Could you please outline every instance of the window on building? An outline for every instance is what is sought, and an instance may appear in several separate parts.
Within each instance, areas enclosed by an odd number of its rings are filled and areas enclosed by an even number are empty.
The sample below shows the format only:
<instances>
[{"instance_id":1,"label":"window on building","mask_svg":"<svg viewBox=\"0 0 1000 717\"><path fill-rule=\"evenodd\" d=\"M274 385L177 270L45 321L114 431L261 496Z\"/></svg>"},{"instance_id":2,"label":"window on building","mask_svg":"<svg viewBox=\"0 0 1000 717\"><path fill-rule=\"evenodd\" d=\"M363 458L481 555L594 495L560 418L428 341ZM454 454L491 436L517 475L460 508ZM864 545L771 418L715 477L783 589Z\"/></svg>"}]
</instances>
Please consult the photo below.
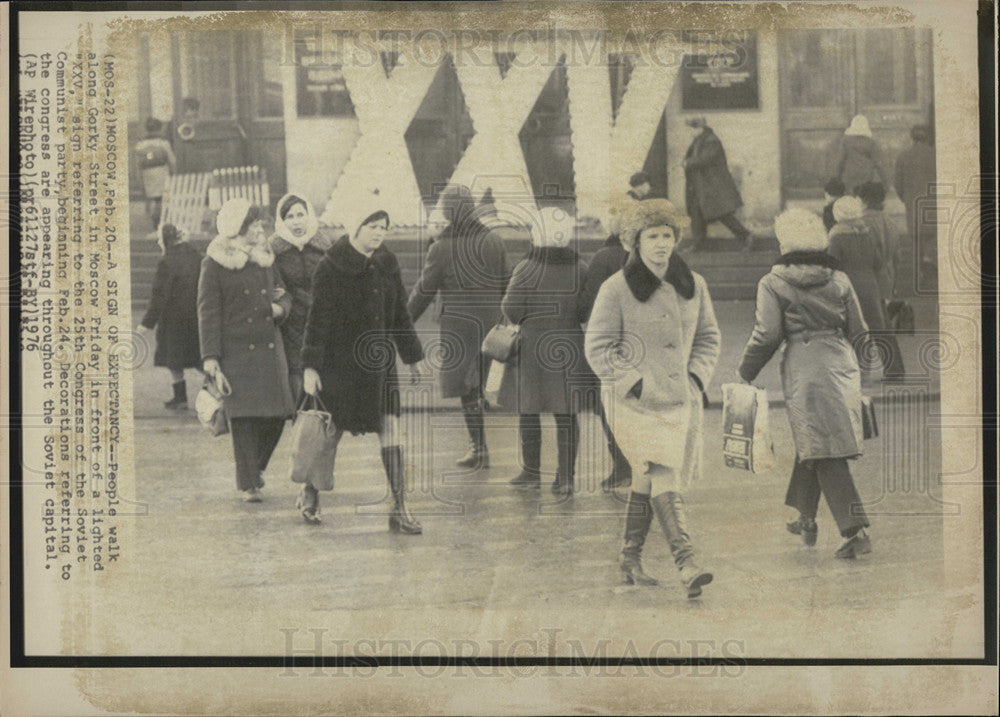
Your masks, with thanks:
<instances>
[{"instance_id":1,"label":"window on building","mask_svg":"<svg viewBox=\"0 0 1000 717\"><path fill-rule=\"evenodd\" d=\"M917 102L917 70L915 32L913 28L865 30L863 38L864 43L863 62L863 102L867 105L892 105L911 104Z\"/></svg>"},{"instance_id":2,"label":"window on building","mask_svg":"<svg viewBox=\"0 0 1000 717\"><path fill-rule=\"evenodd\" d=\"M282 48L282 37L276 34L255 32L249 42L251 60L257 63L256 73L250 88L253 99L254 117L266 119L283 117L284 112L283 95L283 86L281 74Z\"/></svg>"},{"instance_id":3,"label":"window on building","mask_svg":"<svg viewBox=\"0 0 1000 717\"><path fill-rule=\"evenodd\" d=\"M184 43L182 55L181 88L183 97L196 97L200 103L199 116L205 120L219 120L234 119L236 115L235 68L234 48L235 42L234 32L223 30L198 31L182 33Z\"/></svg>"},{"instance_id":4,"label":"window on building","mask_svg":"<svg viewBox=\"0 0 1000 717\"><path fill-rule=\"evenodd\" d=\"M341 55L341 36L309 30L297 30L295 34L297 113L299 117L343 116L354 117L354 108L343 74L343 59Z\"/></svg>"}]
</instances>

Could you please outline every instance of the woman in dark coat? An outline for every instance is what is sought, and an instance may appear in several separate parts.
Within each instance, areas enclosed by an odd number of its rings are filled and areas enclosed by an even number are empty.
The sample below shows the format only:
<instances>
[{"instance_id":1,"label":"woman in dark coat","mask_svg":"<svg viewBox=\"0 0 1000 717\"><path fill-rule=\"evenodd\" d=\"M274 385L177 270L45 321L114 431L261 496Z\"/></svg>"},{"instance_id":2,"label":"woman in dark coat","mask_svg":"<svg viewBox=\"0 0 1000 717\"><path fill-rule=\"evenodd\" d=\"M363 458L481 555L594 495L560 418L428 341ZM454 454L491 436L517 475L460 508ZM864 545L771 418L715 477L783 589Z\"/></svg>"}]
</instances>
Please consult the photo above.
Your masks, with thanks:
<instances>
[{"instance_id":1,"label":"woman in dark coat","mask_svg":"<svg viewBox=\"0 0 1000 717\"><path fill-rule=\"evenodd\" d=\"M870 539L864 529L870 526L846 461L863 453L860 370L852 347L867 330L851 280L836 268L836 261L825 252L827 240L820 218L803 209L790 209L775 219L775 229L782 253L780 260L758 285L755 325L737 370L743 381L750 383L784 342L785 346L781 369L783 391L796 451L796 459L785 502L799 511L799 517L787 525L788 531L801 536L806 545L815 545L818 533L816 517L820 495L824 494L842 536L847 539L835 555L840 558L852 558L871 551Z\"/></svg>"},{"instance_id":2,"label":"woman in dark coat","mask_svg":"<svg viewBox=\"0 0 1000 717\"><path fill-rule=\"evenodd\" d=\"M453 184L444 189L439 199L437 211L443 215L448 224L432 243L419 279L409 296L407 308L413 322L417 322L439 292L441 297L439 314L441 340L453 360L441 368L440 379L443 398L459 397L470 440L469 450L456 464L462 468L489 468L489 457L485 439L483 390L488 366L480 350L485 334L500 320L500 302L509 277L506 254L502 241L479 221L476 206L470 190L463 185Z\"/></svg>"},{"instance_id":3,"label":"woman in dark coat","mask_svg":"<svg viewBox=\"0 0 1000 717\"><path fill-rule=\"evenodd\" d=\"M624 268L605 281L600 290L586 332L586 357L602 383L603 400L614 434L634 470L626 511L626 521L620 567L625 583L654 585L658 582L644 573L640 558L654 513L658 518L688 597L695 598L714 577L695 563L693 546L687 531L684 493L701 475L703 439L703 392L711 378L720 353L721 338L705 279L691 271L673 248L687 220L669 200L655 199L637 203L624 214L620 233L632 250Z\"/></svg>"},{"instance_id":4,"label":"woman in dark coat","mask_svg":"<svg viewBox=\"0 0 1000 717\"><path fill-rule=\"evenodd\" d=\"M388 522L390 531L417 534L423 532L419 523L409 515L405 503L405 473L399 431L400 400L396 372L397 350L404 363L414 365L424 357L422 347L405 307L405 293L396 256L382 245L389 223L388 215L374 200L358 212L359 220L345 222L351 233L337 240L318 266L313 279L313 303L307 318L303 351L304 391L319 396L332 416L334 449L345 431L355 434L378 432L381 447L381 457L395 503ZM319 492L307 482L299 507L306 522L319 523Z\"/></svg>"},{"instance_id":5,"label":"woman in dark coat","mask_svg":"<svg viewBox=\"0 0 1000 717\"><path fill-rule=\"evenodd\" d=\"M688 148L683 161L685 172L685 200L687 211L691 218L692 249L697 251L707 235L707 226L713 222L719 221L732 231L743 250L750 249L754 240L751 233L735 216L734 212L743 205L738 189L729 171L725 152L721 141L703 118L693 118L686 123L699 132Z\"/></svg>"},{"instance_id":6,"label":"woman in dark coat","mask_svg":"<svg viewBox=\"0 0 1000 717\"><path fill-rule=\"evenodd\" d=\"M862 184L871 181L880 181L884 186L888 186L888 180L884 157L880 146L873 138L867 118L859 114L854 117L849 127L845 130L836 162L836 176L840 178L849 194Z\"/></svg>"},{"instance_id":7,"label":"woman in dark coat","mask_svg":"<svg viewBox=\"0 0 1000 717\"><path fill-rule=\"evenodd\" d=\"M197 301L198 282L202 258L198 250L186 242L178 229L173 224L164 224L159 228L159 242L163 255L158 264L152 290L150 303L140 325L140 331L156 329L156 347L153 365L169 368L173 385L173 398L164 403L165 408L183 410L187 409L187 394L183 370L187 368L201 368L198 334Z\"/></svg>"},{"instance_id":8,"label":"woman in dark coat","mask_svg":"<svg viewBox=\"0 0 1000 717\"><path fill-rule=\"evenodd\" d=\"M302 396L302 364L301 353L307 315L312 301L312 281L313 275L324 254L333 244L328 227L320 227L312 206L308 201L293 194L286 194L278 203L274 234L269 241L275 256L275 269L292 301L290 313L281 324L281 328L293 399L297 405Z\"/></svg>"},{"instance_id":9,"label":"woman in dark coat","mask_svg":"<svg viewBox=\"0 0 1000 717\"><path fill-rule=\"evenodd\" d=\"M217 217L218 236L209 244L202 266L198 289L198 317L201 351L205 373L214 378L222 374L233 392L223 399L233 441L238 488L247 502L259 502L262 476L281 434L284 421L294 410L288 383L288 372L278 324L291 308L291 298L277 280L273 268L274 256L269 248L263 225L264 210L242 199L231 199L223 205Z\"/></svg>"},{"instance_id":10,"label":"woman in dark coat","mask_svg":"<svg viewBox=\"0 0 1000 717\"><path fill-rule=\"evenodd\" d=\"M834 215L837 223L830 232L828 253L838 261L840 267L849 278L857 295L867 325L874 334L868 340L876 347L882 359L884 378L891 381L903 378L904 370L900 348L896 337L889 331L880 278L883 274L884 261L877 237L873 235L863 219L863 202L855 196L838 199L834 205ZM855 347L859 360L867 353L863 344L859 342Z\"/></svg>"},{"instance_id":11,"label":"woman in dark coat","mask_svg":"<svg viewBox=\"0 0 1000 717\"><path fill-rule=\"evenodd\" d=\"M531 248L527 257L516 266L502 304L504 314L509 322L520 326L520 344L516 364L506 366L498 398L502 407L518 412L523 470L510 483L516 487L536 489L540 487L541 433L540 413L554 414L557 429L558 467L552 491L569 496L573 491L579 431L576 413L596 403L596 380L585 359L579 286L587 267L570 245L574 232L574 219L561 210L548 208L541 212L542 227L533 227Z\"/></svg>"}]
</instances>

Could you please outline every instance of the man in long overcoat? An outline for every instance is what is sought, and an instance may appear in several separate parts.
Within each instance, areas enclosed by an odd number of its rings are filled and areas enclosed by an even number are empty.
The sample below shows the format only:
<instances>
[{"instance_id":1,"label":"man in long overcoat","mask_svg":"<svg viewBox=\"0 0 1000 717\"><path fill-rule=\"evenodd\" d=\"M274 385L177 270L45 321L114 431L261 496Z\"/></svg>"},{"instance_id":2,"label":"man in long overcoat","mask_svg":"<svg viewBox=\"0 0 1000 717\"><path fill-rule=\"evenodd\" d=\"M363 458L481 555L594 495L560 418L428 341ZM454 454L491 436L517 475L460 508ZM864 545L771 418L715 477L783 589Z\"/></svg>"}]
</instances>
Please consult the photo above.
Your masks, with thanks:
<instances>
[{"instance_id":1,"label":"man in long overcoat","mask_svg":"<svg viewBox=\"0 0 1000 717\"><path fill-rule=\"evenodd\" d=\"M753 239L751 232L735 217L734 212L744 204L728 167L723 144L703 118L694 118L687 121L688 126L700 130L687 150L684 161L686 183L685 192L686 209L691 219L691 250L698 251L707 235L707 225L717 221L723 223L736 237L741 247L746 250L751 247Z\"/></svg>"}]
</instances>

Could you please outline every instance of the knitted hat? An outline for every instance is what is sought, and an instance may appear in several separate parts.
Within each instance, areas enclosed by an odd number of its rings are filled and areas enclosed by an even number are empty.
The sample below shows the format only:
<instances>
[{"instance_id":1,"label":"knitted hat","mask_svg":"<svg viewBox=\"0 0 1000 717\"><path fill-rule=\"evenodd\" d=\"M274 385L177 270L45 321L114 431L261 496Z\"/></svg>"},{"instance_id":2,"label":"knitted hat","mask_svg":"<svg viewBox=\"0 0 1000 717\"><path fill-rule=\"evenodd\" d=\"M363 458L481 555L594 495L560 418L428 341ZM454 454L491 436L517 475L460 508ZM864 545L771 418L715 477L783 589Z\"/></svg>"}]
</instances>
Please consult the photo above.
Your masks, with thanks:
<instances>
[{"instance_id":1,"label":"knitted hat","mask_svg":"<svg viewBox=\"0 0 1000 717\"><path fill-rule=\"evenodd\" d=\"M225 202L219 210L216 220L216 224L219 235L228 238L236 237L252 206L248 200L241 198L233 198Z\"/></svg>"},{"instance_id":2,"label":"knitted hat","mask_svg":"<svg viewBox=\"0 0 1000 717\"><path fill-rule=\"evenodd\" d=\"M562 208L554 207L545 207L539 213L538 223L531 227L531 241L533 245L540 248L547 247L567 247L575 236L575 218Z\"/></svg>"},{"instance_id":3,"label":"knitted hat","mask_svg":"<svg viewBox=\"0 0 1000 717\"><path fill-rule=\"evenodd\" d=\"M619 229L620 238L625 245L634 249L639 235L646 228L664 225L672 226L679 242L680 230L690 225L690 219L685 215L671 202L665 199L649 199L635 202L626 209L620 220Z\"/></svg>"},{"instance_id":4,"label":"knitted hat","mask_svg":"<svg viewBox=\"0 0 1000 717\"><path fill-rule=\"evenodd\" d=\"M817 215L803 208L789 208L774 219L774 230L779 243L781 253L786 254L796 251L824 251L828 245L828 237L822 219Z\"/></svg>"},{"instance_id":5,"label":"knitted hat","mask_svg":"<svg viewBox=\"0 0 1000 717\"><path fill-rule=\"evenodd\" d=\"M378 213L384 213L388 221L389 216L385 208L385 201L380 195L380 189L374 188L359 194L345 220L344 225L350 236L354 237L363 224L374 215Z\"/></svg>"},{"instance_id":6,"label":"knitted hat","mask_svg":"<svg viewBox=\"0 0 1000 717\"><path fill-rule=\"evenodd\" d=\"M849 127L845 131L845 136L864 136L870 138L873 136L867 118L863 115L859 114L854 116Z\"/></svg>"},{"instance_id":7,"label":"knitted hat","mask_svg":"<svg viewBox=\"0 0 1000 717\"><path fill-rule=\"evenodd\" d=\"M848 221L861 218L864 210L864 204L860 198L853 196L844 196L835 201L832 209L834 218L836 222Z\"/></svg>"}]
</instances>

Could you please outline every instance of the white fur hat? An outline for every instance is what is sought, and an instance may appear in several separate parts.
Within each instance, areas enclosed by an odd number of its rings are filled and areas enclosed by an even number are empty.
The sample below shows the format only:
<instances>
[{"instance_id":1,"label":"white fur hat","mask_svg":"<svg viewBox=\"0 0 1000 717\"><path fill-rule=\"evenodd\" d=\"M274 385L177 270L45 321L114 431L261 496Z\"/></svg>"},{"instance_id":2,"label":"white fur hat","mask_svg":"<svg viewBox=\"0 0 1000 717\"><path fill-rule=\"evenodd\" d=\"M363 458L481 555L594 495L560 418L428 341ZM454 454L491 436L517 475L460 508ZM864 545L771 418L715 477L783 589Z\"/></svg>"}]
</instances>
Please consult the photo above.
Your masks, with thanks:
<instances>
[{"instance_id":1,"label":"white fur hat","mask_svg":"<svg viewBox=\"0 0 1000 717\"><path fill-rule=\"evenodd\" d=\"M539 212L538 222L531 227L531 243L537 247L565 247L569 245L575 236L575 217L560 207L545 207Z\"/></svg>"},{"instance_id":2,"label":"white fur hat","mask_svg":"<svg viewBox=\"0 0 1000 717\"><path fill-rule=\"evenodd\" d=\"M242 198L233 198L225 202L219 210L216 220L216 224L219 235L228 238L236 237L253 204Z\"/></svg>"},{"instance_id":3,"label":"white fur hat","mask_svg":"<svg viewBox=\"0 0 1000 717\"><path fill-rule=\"evenodd\" d=\"M853 196L843 196L835 201L832 209L834 218L836 222L848 221L861 218L864 211L864 204L860 198Z\"/></svg>"},{"instance_id":4,"label":"white fur hat","mask_svg":"<svg viewBox=\"0 0 1000 717\"><path fill-rule=\"evenodd\" d=\"M868 120L864 115L859 114L854 116L849 127L845 131L845 136L863 136L871 138L872 134Z\"/></svg>"},{"instance_id":5,"label":"white fur hat","mask_svg":"<svg viewBox=\"0 0 1000 717\"><path fill-rule=\"evenodd\" d=\"M803 208L789 208L774 219L774 229L782 254L798 251L824 251L828 245L828 237L822 219L817 215Z\"/></svg>"}]
</instances>

